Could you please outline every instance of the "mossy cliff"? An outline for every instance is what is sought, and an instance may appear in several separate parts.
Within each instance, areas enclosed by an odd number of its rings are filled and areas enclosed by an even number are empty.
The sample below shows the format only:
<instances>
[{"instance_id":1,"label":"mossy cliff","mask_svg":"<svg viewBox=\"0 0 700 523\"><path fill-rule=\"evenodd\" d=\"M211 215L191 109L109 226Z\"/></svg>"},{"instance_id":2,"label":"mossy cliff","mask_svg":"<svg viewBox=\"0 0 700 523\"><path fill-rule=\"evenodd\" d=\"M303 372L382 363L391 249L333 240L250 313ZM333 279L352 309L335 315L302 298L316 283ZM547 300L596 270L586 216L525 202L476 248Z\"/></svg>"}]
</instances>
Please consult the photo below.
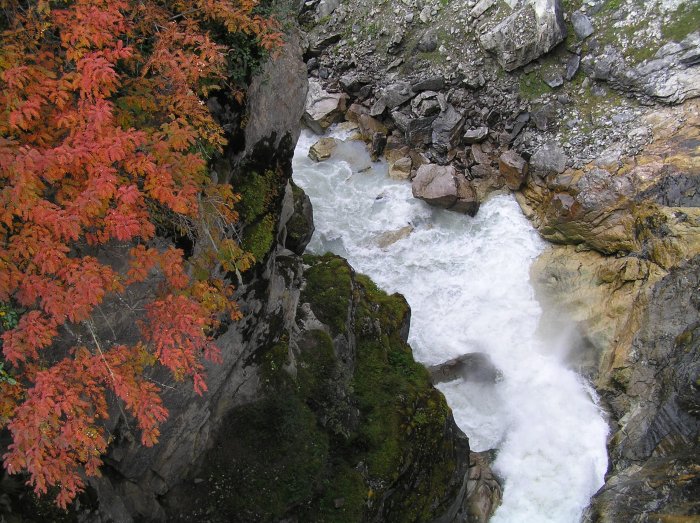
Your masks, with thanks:
<instances>
[{"instance_id":1,"label":"mossy cliff","mask_svg":"<svg viewBox=\"0 0 700 523\"><path fill-rule=\"evenodd\" d=\"M344 522L375 521L464 521L469 507L466 499L469 443L456 425L442 395L432 387L427 370L414 361L406 339L411 311L402 296L382 293L368 278L355 274L344 259L330 255L320 257L306 256L297 267L303 285L292 328L282 328L255 357L261 371L262 397L229 412L217 439L188 488L186 505L174 502L171 518L189 522L205 517L210 521L313 521Z\"/></svg>"}]
</instances>

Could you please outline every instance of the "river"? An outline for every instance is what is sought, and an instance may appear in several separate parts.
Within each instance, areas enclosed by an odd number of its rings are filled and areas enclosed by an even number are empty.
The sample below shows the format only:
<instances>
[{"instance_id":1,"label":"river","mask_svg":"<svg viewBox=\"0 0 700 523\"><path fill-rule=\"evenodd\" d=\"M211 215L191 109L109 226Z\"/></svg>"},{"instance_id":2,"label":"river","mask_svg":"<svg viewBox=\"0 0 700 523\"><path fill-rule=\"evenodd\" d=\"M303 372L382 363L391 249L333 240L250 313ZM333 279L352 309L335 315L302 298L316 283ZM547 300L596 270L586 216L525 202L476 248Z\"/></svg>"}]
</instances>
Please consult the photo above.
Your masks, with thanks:
<instances>
[{"instance_id":1,"label":"river","mask_svg":"<svg viewBox=\"0 0 700 523\"><path fill-rule=\"evenodd\" d=\"M495 384L455 381L439 385L454 413L456 422L468 436L473 451L498 449L494 470L503 480L504 498L492 521L499 523L570 523L578 521L591 496L602 486L607 464L606 444L607 426L591 386L562 362L562 340L543 340L537 330L541 310L529 281L529 267L536 256L546 247L511 195L498 195L487 200L474 218L430 206L412 197L410 183L389 179L385 162L371 163L363 143L342 142L331 159L317 164L307 158L308 148L319 138L304 130L294 156L294 181L306 191L313 204L316 231L307 250L314 253L334 252L346 258L355 269L370 276L384 291L402 293L413 309L409 340L417 360L429 366L471 352L487 353L503 375ZM400 231L407 236L387 245L387 232Z\"/></svg>"}]
</instances>

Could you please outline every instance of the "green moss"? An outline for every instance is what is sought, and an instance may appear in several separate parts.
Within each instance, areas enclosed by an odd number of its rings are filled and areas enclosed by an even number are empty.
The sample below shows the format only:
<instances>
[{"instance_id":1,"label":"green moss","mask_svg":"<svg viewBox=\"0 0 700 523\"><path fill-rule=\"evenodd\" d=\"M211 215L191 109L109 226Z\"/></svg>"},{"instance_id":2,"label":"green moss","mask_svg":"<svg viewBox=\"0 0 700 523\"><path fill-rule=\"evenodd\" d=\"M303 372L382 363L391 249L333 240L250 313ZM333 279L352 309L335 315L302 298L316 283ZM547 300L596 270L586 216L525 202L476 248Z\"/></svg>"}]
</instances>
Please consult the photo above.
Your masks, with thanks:
<instances>
[{"instance_id":1,"label":"green moss","mask_svg":"<svg viewBox=\"0 0 700 523\"><path fill-rule=\"evenodd\" d=\"M431 386L427 370L413 360L411 349L402 338L410 308L400 295L388 296L364 276L355 276L346 261L333 255L304 257L306 285L300 300L310 303L318 318L329 326L334 336L341 334L355 339L355 353L340 352L345 360L340 364L332 338L325 330L306 331L294 341L296 372L292 378L285 369L290 348L284 334L256 358L267 386L268 399L235 409L225 423L219 443L208 453L204 469L198 474L207 480L186 492L195 505L180 513L181 522L203 517L211 522L292 520L346 523L383 519L406 522L429 521L442 514L455 492L448 492L455 468L453 442L445 437L450 412L441 394Z\"/></svg>"},{"instance_id":2,"label":"green moss","mask_svg":"<svg viewBox=\"0 0 700 523\"><path fill-rule=\"evenodd\" d=\"M665 39L676 41L681 41L690 33L700 28L700 4L696 2L688 2L679 6L679 7L673 15L670 23L662 25L662 32Z\"/></svg>"},{"instance_id":3,"label":"green moss","mask_svg":"<svg viewBox=\"0 0 700 523\"><path fill-rule=\"evenodd\" d=\"M268 214L260 221L247 228L245 231L242 244L244 250L251 253L258 262L262 261L273 245L275 229L275 220L272 214Z\"/></svg>"},{"instance_id":4,"label":"green moss","mask_svg":"<svg viewBox=\"0 0 700 523\"><path fill-rule=\"evenodd\" d=\"M282 395L239 408L226 422L226 439L218 444L208 455L205 465L206 481L191 498L195 507L182 519L187 521L200 514L212 522L237 521L253 522L279 519L296 506L311 498L324 473L324 465L328 457L328 438L318 427L313 412L295 395Z\"/></svg>"},{"instance_id":5,"label":"green moss","mask_svg":"<svg viewBox=\"0 0 700 523\"><path fill-rule=\"evenodd\" d=\"M302 301L308 302L316 316L330 327L334 335L345 331L348 312L348 306L352 298L351 270L347 262L333 255L326 255L321 257L304 256L304 261L312 266L306 271L306 286L302 294Z\"/></svg>"},{"instance_id":6,"label":"green moss","mask_svg":"<svg viewBox=\"0 0 700 523\"><path fill-rule=\"evenodd\" d=\"M522 97L530 100L535 99L547 93L551 92L551 88L544 82L536 71L523 75L520 80L520 93Z\"/></svg>"},{"instance_id":7,"label":"green moss","mask_svg":"<svg viewBox=\"0 0 700 523\"><path fill-rule=\"evenodd\" d=\"M272 210L271 205L277 197L279 192L279 180L275 172L271 170L266 170L262 175L254 171L250 172L246 177L240 180L235 188L241 194L241 200L237 206L241 219L245 223L252 223L257 220L265 214Z\"/></svg>"}]
</instances>

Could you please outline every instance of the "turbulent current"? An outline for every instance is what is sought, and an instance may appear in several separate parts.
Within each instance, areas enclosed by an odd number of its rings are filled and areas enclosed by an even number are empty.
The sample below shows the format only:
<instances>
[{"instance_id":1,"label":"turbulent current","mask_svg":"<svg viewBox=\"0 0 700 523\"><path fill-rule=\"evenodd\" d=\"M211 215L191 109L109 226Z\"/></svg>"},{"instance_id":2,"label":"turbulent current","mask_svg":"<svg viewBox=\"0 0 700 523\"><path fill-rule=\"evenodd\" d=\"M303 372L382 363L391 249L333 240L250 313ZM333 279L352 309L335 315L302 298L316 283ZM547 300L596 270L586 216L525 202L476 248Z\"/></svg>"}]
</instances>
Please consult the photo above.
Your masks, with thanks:
<instances>
[{"instance_id":1,"label":"turbulent current","mask_svg":"<svg viewBox=\"0 0 700 523\"><path fill-rule=\"evenodd\" d=\"M529 265L545 246L510 195L498 195L486 201L474 218L432 207L412 197L410 183L389 179L385 163L371 163L362 143L341 143L331 159L317 164L307 158L308 148L318 138L306 132L300 138L294 158L294 179L312 199L316 231L307 250L317 253L332 252L344 256L356 270L369 275L384 291L402 293L413 309L409 339L417 360L430 366L472 352L487 353L503 376L494 384L453 381L439 386L453 410L456 422L468 436L473 451L498 449L494 470L504 481L504 498L492 521L503 523L577 522L591 495L602 485L607 465L606 444L607 426L590 387L561 361L562 343L539 338L537 330L541 310L529 281Z\"/></svg>"}]
</instances>

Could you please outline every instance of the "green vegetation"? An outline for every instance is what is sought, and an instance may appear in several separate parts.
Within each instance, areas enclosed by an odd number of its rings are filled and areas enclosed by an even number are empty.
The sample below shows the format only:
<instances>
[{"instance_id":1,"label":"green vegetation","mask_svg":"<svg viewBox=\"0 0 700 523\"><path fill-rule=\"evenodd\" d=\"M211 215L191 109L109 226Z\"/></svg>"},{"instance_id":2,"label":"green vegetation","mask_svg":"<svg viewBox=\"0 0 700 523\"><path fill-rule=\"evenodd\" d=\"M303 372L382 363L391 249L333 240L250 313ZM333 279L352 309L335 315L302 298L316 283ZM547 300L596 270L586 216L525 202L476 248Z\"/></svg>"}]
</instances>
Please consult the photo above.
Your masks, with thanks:
<instances>
[{"instance_id":1,"label":"green vegetation","mask_svg":"<svg viewBox=\"0 0 700 523\"><path fill-rule=\"evenodd\" d=\"M665 39L676 41L681 41L689 34L700 29L700 3L696 2L688 2L679 6L679 7L672 17L671 22L662 26L662 32Z\"/></svg>"},{"instance_id":2,"label":"green vegetation","mask_svg":"<svg viewBox=\"0 0 700 523\"><path fill-rule=\"evenodd\" d=\"M447 508L443 505L461 486L450 482L455 469L455 442L445 437L450 412L441 394L431 386L427 370L415 362L402 334L410 311L403 297L385 295L367 277L355 276L345 260L331 255L305 257L307 283L302 298L331 330L304 331L296 338L293 352L296 372L288 373L290 343L286 334L260 354L258 359L268 395L265 399L236 409L225 422L225 438L210 451L199 477L206 479L187 494L196 504L181 514L183 522L200 515L213 522L236 521L269 521L287 518L303 521L347 523L385 518L389 512L393 521L419 522L433 519ZM332 338L351 336L355 339L354 351L346 353L348 344L334 345Z\"/></svg>"},{"instance_id":3,"label":"green vegetation","mask_svg":"<svg viewBox=\"0 0 700 523\"><path fill-rule=\"evenodd\" d=\"M243 237L242 246L244 250L251 253L258 262L262 261L273 245L275 234L275 218L273 214L268 214L260 221L247 228Z\"/></svg>"},{"instance_id":4,"label":"green vegetation","mask_svg":"<svg viewBox=\"0 0 700 523\"><path fill-rule=\"evenodd\" d=\"M551 88L543 81L537 71L534 71L522 76L520 82L520 93L522 97L531 100L535 99L547 93L551 92Z\"/></svg>"}]
</instances>

